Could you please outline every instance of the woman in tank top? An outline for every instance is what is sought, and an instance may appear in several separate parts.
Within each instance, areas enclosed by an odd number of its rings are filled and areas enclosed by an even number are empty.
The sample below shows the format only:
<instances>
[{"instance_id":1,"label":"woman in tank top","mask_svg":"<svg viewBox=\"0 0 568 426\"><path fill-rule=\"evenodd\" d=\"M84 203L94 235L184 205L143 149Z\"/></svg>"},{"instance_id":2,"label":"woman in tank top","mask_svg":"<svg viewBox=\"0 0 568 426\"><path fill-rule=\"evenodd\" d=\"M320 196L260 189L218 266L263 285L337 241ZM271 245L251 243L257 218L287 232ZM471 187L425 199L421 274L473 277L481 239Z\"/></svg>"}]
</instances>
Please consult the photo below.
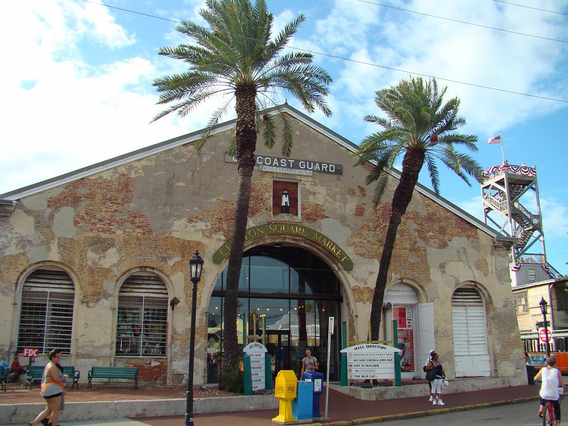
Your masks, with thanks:
<instances>
[{"instance_id":1,"label":"woman in tank top","mask_svg":"<svg viewBox=\"0 0 568 426\"><path fill-rule=\"evenodd\" d=\"M556 358L550 355L546 360L546 367L543 367L537 374L534 379L535 381L542 380L541 388L539 393L541 397L540 408L538 413L539 417L543 416L544 407L547 401L552 401L554 412L554 416L556 420L556 425L560 425L561 416L561 412L559 400L560 396L558 388L560 387L564 387L564 384L560 370L556 369Z\"/></svg>"},{"instance_id":2,"label":"woman in tank top","mask_svg":"<svg viewBox=\"0 0 568 426\"><path fill-rule=\"evenodd\" d=\"M43 373L41 385L41 394L46 401L46 408L32 421L27 424L33 426L40 422L46 425L46 419L50 419L48 424L56 426L58 423L58 416L64 393L65 393L64 386L68 378L67 374L63 374L63 369L59 364L61 357L61 349L53 349L48 356L50 361L46 366Z\"/></svg>"}]
</instances>

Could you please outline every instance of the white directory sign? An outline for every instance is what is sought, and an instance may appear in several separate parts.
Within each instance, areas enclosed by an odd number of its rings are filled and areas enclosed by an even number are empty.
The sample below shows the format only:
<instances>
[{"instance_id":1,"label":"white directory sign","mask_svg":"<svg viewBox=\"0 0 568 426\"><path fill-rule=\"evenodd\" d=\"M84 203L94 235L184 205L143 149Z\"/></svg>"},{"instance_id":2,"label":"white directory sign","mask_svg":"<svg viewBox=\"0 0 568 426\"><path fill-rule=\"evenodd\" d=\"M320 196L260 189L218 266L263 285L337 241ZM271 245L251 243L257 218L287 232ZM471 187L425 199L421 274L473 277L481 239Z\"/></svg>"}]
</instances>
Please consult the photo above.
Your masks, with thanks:
<instances>
[{"instance_id":1,"label":"white directory sign","mask_svg":"<svg viewBox=\"0 0 568 426\"><path fill-rule=\"evenodd\" d=\"M251 369L252 389L254 391L266 389L265 378L265 355L267 351L266 347L260 343L256 342L252 342L246 346L243 350L250 358Z\"/></svg>"},{"instance_id":2,"label":"white directory sign","mask_svg":"<svg viewBox=\"0 0 568 426\"><path fill-rule=\"evenodd\" d=\"M378 344L362 344L346 348L340 351L347 355L348 380L386 379L394 379L395 371L394 358L394 354L402 352L399 349L389 346Z\"/></svg>"}]
</instances>

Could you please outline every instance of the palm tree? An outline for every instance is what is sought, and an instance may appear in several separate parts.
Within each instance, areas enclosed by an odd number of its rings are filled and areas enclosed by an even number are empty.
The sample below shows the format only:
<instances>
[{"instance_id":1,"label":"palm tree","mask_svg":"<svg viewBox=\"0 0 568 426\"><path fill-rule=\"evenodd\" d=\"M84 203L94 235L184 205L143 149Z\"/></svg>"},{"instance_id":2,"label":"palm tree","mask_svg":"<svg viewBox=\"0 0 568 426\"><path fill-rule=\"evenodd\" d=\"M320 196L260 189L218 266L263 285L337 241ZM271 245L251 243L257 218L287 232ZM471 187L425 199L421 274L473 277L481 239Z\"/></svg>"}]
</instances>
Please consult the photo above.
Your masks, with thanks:
<instances>
[{"instance_id":1,"label":"palm tree","mask_svg":"<svg viewBox=\"0 0 568 426\"><path fill-rule=\"evenodd\" d=\"M292 21L272 40L273 15L268 12L265 0L256 0L254 7L250 0L206 0L206 7L199 12L208 25L209 29L185 20L175 29L195 42L161 49L160 54L183 62L189 67L186 72L156 79L153 83L160 95L159 104L171 104L169 108L153 119L157 120L174 111L183 117L210 98L225 95L226 103L215 112L203 137L196 145L199 150L234 100L236 113L235 136L229 151L236 155L238 172L238 186L233 235L229 259L225 300L224 365L229 369L238 366L239 357L236 326L238 283L240 274L249 207L252 174L254 169L257 132L262 131L266 147L270 148L274 145L276 133L272 116L264 112L267 107L275 104L274 98L278 89L283 89L294 95L308 112L313 112L316 106L327 116L332 115L324 99L328 92L327 85L333 80L322 68L312 65L313 55L306 53L283 53L286 45L304 19L302 15ZM289 156L292 148L292 127L283 113L278 115L283 125L282 155Z\"/></svg>"},{"instance_id":2,"label":"palm tree","mask_svg":"<svg viewBox=\"0 0 568 426\"><path fill-rule=\"evenodd\" d=\"M367 178L367 184L376 182L373 200L375 208L383 196L389 176L389 171L399 156L403 154L400 180L395 190L391 206L391 214L380 259L371 312L371 340L378 340L384 294L388 279L388 273L398 228L410 202L422 167L426 163L434 191L439 195L439 172L435 160L439 160L470 185L466 173L479 181L481 168L476 161L469 156L455 151L455 146L461 145L472 151L477 152L477 136L453 132L467 123L458 114L460 99L453 98L443 105L443 98L447 89L439 90L435 79L425 83L421 77L400 81L397 85L376 92L375 102L387 118L370 115L365 117L365 121L378 124L384 129L369 136L363 142L357 152L359 165L371 164L372 169Z\"/></svg>"}]
</instances>

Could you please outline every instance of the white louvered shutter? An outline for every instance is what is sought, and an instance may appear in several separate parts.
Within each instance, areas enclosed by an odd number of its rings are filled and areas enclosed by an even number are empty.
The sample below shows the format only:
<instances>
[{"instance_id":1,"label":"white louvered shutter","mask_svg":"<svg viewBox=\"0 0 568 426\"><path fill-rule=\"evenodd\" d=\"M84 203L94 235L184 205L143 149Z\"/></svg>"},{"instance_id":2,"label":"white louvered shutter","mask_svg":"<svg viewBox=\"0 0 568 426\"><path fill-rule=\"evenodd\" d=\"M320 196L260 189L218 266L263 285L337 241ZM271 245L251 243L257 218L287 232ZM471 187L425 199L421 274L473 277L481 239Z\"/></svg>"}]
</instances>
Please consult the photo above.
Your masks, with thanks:
<instances>
[{"instance_id":1,"label":"white louvered shutter","mask_svg":"<svg viewBox=\"0 0 568 426\"><path fill-rule=\"evenodd\" d=\"M487 344L486 323L484 303L482 298L476 290L472 288L457 289L452 298L452 313L456 377L489 376L491 372Z\"/></svg>"}]
</instances>

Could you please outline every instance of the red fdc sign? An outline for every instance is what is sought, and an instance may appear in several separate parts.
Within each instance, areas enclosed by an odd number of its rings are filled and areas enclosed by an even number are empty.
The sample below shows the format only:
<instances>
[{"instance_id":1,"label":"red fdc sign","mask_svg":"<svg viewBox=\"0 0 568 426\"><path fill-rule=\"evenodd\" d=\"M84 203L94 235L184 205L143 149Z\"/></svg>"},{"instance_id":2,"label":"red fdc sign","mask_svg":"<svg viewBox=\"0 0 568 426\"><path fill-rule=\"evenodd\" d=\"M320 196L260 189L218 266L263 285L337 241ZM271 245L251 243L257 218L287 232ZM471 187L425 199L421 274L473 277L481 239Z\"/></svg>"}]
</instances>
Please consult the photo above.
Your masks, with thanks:
<instances>
[{"instance_id":1,"label":"red fdc sign","mask_svg":"<svg viewBox=\"0 0 568 426\"><path fill-rule=\"evenodd\" d=\"M539 338L542 343L546 343L551 341L552 338L552 334L550 330L542 328L539 332Z\"/></svg>"},{"instance_id":2,"label":"red fdc sign","mask_svg":"<svg viewBox=\"0 0 568 426\"><path fill-rule=\"evenodd\" d=\"M23 353L23 357L33 358L37 358L38 357L39 349L35 348L24 348Z\"/></svg>"}]
</instances>

